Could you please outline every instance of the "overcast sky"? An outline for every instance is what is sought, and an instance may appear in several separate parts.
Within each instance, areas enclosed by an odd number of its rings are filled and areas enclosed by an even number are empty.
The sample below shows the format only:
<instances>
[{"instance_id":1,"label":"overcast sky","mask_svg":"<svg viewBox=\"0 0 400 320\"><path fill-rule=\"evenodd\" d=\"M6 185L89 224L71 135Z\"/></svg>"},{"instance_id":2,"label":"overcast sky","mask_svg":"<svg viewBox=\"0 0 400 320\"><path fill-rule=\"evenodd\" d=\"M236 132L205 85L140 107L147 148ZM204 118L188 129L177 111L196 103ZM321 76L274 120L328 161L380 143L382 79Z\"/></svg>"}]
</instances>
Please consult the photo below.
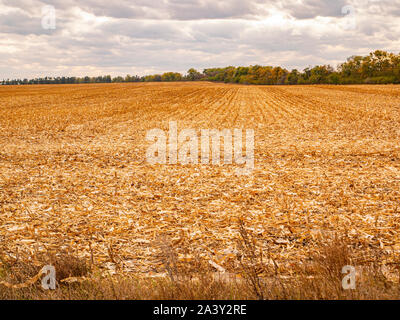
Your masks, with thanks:
<instances>
[{"instance_id":1,"label":"overcast sky","mask_svg":"<svg viewBox=\"0 0 400 320\"><path fill-rule=\"evenodd\" d=\"M290 69L319 64L330 64L335 66L353 54L364 55L377 48L400 53L400 0L238 0L36 0L0 0L0 79L68 75L140 75L173 71L186 72L191 66L199 69L232 65L280 65ZM52 12L47 5L55 6L55 21Z\"/></svg>"}]
</instances>

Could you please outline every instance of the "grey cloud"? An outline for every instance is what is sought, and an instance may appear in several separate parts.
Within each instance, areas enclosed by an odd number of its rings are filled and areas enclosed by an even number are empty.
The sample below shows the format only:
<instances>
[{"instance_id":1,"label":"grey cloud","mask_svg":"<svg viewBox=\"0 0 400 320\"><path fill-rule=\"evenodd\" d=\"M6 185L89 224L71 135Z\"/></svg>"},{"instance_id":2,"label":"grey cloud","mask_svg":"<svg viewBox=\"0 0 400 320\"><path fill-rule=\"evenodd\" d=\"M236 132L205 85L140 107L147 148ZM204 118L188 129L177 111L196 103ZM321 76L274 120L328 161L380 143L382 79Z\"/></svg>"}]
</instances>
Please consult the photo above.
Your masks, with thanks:
<instances>
[{"instance_id":1,"label":"grey cloud","mask_svg":"<svg viewBox=\"0 0 400 320\"><path fill-rule=\"evenodd\" d=\"M4 14L0 14L0 29L2 33L9 33L25 35L34 34L38 35L51 32L42 28L41 21L41 17L29 17L26 13L16 12L11 12Z\"/></svg>"},{"instance_id":2,"label":"grey cloud","mask_svg":"<svg viewBox=\"0 0 400 320\"><path fill-rule=\"evenodd\" d=\"M117 34L127 36L131 38L154 39L172 40L176 39L180 39L184 38L184 34L183 34L181 29L175 24L162 21L145 22L141 21L131 21L114 21L106 23L102 27L103 33L113 34Z\"/></svg>"},{"instance_id":3,"label":"grey cloud","mask_svg":"<svg viewBox=\"0 0 400 320\"><path fill-rule=\"evenodd\" d=\"M304 0L299 3L296 1L284 1L283 8L289 12L293 17L300 19L310 19L318 16L325 17L338 17L343 16L342 9L344 6L348 5L348 1L344 0L338 0L334 1L330 0Z\"/></svg>"},{"instance_id":4,"label":"grey cloud","mask_svg":"<svg viewBox=\"0 0 400 320\"><path fill-rule=\"evenodd\" d=\"M171 18L176 19L190 20L197 19L219 19L241 17L246 14L255 14L254 2L250 1L235 0L225 1L210 1L190 0L186 1L180 0L168 0L168 4L167 8L171 15Z\"/></svg>"},{"instance_id":5,"label":"grey cloud","mask_svg":"<svg viewBox=\"0 0 400 320\"><path fill-rule=\"evenodd\" d=\"M0 0L0 53L0 79L10 77L32 77L42 75L75 75L108 73L113 74L173 71L183 72L192 67L200 69L213 66L260 64L282 65L288 68L303 68L309 65L326 63L335 64L354 54L365 54L376 49L400 51L400 30L396 16L400 0L382 0L373 7L356 0L340 1L306 0L298 5L298 1L236 0L222 1L200 0L166 0L162 1L148 0L120 1L116 3L103 0ZM335 26L342 21L341 7L348 2L357 8L357 28L353 30L343 30ZM51 33L41 29L41 6L51 4L57 8L57 30ZM78 8L97 17L108 17L104 20L93 20L81 16ZM318 15L330 19L315 19ZM6 14L4 9L13 9Z\"/></svg>"},{"instance_id":6,"label":"grey cloud","mask_svg":"<svg viewBox=\"0 0 400 320\"><path fill-rule=\"evenodd\" d=\"M203 19L218 19L241 18L260 14L258 4L270 5L275 2L271 0L227 0L223 1L207 0L165 0L161 1L153 0L136 0L132 1L126 0L120 0L117 2L106 0L87 0L83 1L73 0L3 0L4 4L10 7L21 8L25 11L30 12L37 12L41 5L53 5L59 10L67 10L73 8L78 8L98 16L103 16L115 18L154 19L196 20Z\"/></svg>"},{"instance_id":7,"label":"grey cloud","mask_svg":"<svg viewBox=\"0 0 400 320\"><path fill-rule=\"evenodd\" d=\"M379 16L383 14L387 16L399 16L400 6L400 0L338 0L334 1L330 0L301 0L300 4L297 0L289 0L285 1L282 1L281 7L297 19L311 19L319 16L322 17L343 17L350 12L343 12L343 8L350 5L353 9L354 14L359 15L368 12Z\"/></svg>"}]
</instances>

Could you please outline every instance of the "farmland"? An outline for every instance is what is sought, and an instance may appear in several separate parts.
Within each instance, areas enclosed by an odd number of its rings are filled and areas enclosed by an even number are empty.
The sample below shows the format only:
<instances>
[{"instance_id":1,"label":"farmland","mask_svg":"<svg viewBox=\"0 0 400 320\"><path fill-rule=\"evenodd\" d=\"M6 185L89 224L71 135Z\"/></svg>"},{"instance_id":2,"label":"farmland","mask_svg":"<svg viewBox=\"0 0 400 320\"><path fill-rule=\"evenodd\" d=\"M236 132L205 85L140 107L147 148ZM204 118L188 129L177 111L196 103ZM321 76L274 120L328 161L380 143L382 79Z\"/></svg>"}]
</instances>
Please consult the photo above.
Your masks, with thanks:
<instances>
[{"instance_id":1,"label":"farmland","mask_svg":"<svg viewBox=\"0 0 400 320\"><path fill-rule=\"evenodd\" d=\"M266 254L259 266L259 276L269 277L269 268L273 266L275 275L290 279L306 266L312 256L319 253L327 242L340 237L354 252L351 262L362 265L379 256L378 263L387 281L399 281L396 269L400 253L400 126L400 87L394 85L382 86L249 86L220 84L204 82L182 83L141 83L38 86L0 86L0 248L3 264L13 259L41 266L40 257L49 253L66 252L95 266L100 273L135 275L143 278L168 277L163 246L175 251L177 264L185 266L201 265L234 278L240 274L238 239L241 224L254 238L258 248ZM146 162L146 132L156 127L168 131L169 121L176 121L179 129L253 129L255 133L255 167L251 175L235 176L235 165L151 165Z\"/></svg>"}]
</instances>

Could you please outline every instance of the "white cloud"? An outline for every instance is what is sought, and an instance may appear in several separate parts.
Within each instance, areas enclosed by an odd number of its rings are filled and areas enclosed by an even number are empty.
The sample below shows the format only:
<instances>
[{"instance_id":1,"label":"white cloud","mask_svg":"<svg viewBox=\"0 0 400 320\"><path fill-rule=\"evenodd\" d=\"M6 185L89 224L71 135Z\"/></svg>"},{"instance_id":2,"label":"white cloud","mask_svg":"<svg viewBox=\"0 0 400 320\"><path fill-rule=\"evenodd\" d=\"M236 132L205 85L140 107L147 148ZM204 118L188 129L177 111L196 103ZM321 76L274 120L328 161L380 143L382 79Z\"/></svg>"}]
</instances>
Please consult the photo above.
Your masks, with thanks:
<instances>
[{"instance_id":1,"label":"white cloud","mask_svg":"<svg viewBox=\"0 0 400 320\"><path fill-rule=\"evenodd\" d=\"M321 0L288 0L284 1L260 0L229 0L224 1L206 0L123 0L117 2L98 0L0 0L0 79L5 78L68 75L129 74L143 74L167 71L185 71L192 66L199 69L216 66L260 64L279 65L289 68L303 68L309 65L328 63L334 65L353 54L366 54L375 49L381 49L400 52L400 0L341 0L337 1ZM57 13L57 30L43 30L41 26L41 8L45 5L54 5ZM346 28L351 17L342 15L343 5L351 5L354 10L355 29Z\"/></svg>"}]
</instances>

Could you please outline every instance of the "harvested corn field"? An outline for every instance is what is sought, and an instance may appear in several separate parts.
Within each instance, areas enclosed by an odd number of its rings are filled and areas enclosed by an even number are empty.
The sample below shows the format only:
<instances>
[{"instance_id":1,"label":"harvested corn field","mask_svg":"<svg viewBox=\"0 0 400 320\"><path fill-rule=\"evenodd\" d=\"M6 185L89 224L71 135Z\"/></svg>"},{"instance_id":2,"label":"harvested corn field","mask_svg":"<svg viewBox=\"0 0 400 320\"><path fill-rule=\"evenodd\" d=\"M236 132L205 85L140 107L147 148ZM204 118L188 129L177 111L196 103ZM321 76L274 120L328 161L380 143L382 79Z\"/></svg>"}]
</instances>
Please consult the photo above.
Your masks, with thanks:
<instances>
[{"instance_id":1,"label":"harvested corn field","mask_svg":"<svg viewBox=\"0 0 400 320\"><path fill-rule=\"evenodd\" d=\"M184 83L108 84L0 87L0 224L1 254L3 263L16 259L41 266L37 258L43 254L64 252L88 261L103 273L127 274L143 277L167 277L170 271L165 258L165 247L175 251L178 266L207 266L214 272L236 278L241 274L240 231L241 225L251 234L264 257L257 267L259 277L269 277L270 266L274 267L274 276L290 279L305 268L314 255L320 253L325 243L333 238L343 238L354 251L354 264L361 267L379 253L379 263L388 281L399 281L397 272L400 250L400 127L400 86L243 86L200 82ZM254 169L249 175L235 175L236 164L151 164L146 161L146 150L150 144L145 134L156 127L167 132L170 121L176 121L179 131L186 129L250 129L254 130ZM311 268L307 274L314 276Z\"/></svg>"}]
</instances>

